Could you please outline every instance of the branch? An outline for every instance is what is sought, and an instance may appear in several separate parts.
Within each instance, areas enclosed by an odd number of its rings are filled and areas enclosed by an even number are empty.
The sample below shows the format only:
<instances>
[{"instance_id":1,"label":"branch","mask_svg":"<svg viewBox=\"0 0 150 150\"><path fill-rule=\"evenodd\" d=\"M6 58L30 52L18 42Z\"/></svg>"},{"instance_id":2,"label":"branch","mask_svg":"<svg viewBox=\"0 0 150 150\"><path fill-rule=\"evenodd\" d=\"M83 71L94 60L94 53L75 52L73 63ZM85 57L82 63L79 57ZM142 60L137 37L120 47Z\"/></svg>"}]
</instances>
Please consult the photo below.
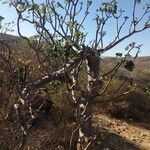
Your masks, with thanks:
<instances>
[{"instance_id":1,"label":"branch","mask_svg":"<svg viewBox=\"0 0 150 150\"><path fill-rule=\"evenodd\" d=\"M128 18L127 16L126 16L124 21L120 27L121 28L116 27L118 28L117 30L117 34L113 41L104 48L102 49L98 49L99 52L103 53L111 49L126 39L132 36L133 34L141 32L145 30L150 29L150 23L149 25L150 19L150 17L147 21L146 20L144 25L143 23L143 27L138 29L136 29L137 25L140 25L141 21L144 21L144 17L150 12L150 8L148 5L147 7L140 18L138 20L135 15L136 6L136 2L137 4L136 0L134 0L134 4L132 14L132 18L131 23L129 27L129 33L125 35L120 38L119 39L119 35ZM117 17L113 15L115 19L118 19L118 17L116 18ZM132 28L133 26L133 30ZM118 37L118 41L117 39Z\"/></svg>"},{"instance_id":2,"label":"branch","mask_svg":"<svg viewBox=\"0 0 150 150\"><path fill-rule=\"evenodd\" d=\"M113 78L119 69L121 65L126 61L124 60L122 60L119 64L114 67L113 71L109 71L112 72L113 72L113 73L110 78L103 90L102 92L97 95L98 96L100 96L104 94L108 88Z\"/></svg>"},{"instance_id":3,"label":"branch","mask_svg":"<svg viewBox=\"0 0 150 150\"><path fill-rule=\"evenodd\" d=\"M69 146L69 150L73 150L72 149L73 140L75 132L80 128L78 127L75 129L74 129L71 135Z\"/></svg>"}]
</instances>

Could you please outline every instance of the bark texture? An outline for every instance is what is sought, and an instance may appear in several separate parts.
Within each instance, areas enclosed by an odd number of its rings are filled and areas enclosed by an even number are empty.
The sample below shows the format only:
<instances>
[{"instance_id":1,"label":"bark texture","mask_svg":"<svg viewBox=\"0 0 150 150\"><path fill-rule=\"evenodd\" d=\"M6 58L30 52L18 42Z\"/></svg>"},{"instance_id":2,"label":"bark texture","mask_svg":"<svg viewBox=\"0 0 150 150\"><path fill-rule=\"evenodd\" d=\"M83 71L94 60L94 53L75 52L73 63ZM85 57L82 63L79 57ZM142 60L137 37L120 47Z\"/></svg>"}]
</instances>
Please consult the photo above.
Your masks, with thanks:
<instances>
[{"instance_id":1,"label":"bark texture","mask_svg":"<svg viewBox=\"0 0 150 150\"><path fill-rule=\"evenodd\" d=\"M94 98L98 93L99 90L102 85L102 83L100 79L99 80L100 74L100 59L98 55L97 56L97 52L90 49L88 50L88 54L86 58L87 74L88 72L87 77L88 79L87 88L83 95L82 95L79 106L78 107L78 115L80 127L79 128L79 135L77 147L77 150L85 150L89 149L90 143L93 137L92 138L93 132L91 119L92 117L92 109L91 105L94 100Z\"/></svg>"}]
</instances>

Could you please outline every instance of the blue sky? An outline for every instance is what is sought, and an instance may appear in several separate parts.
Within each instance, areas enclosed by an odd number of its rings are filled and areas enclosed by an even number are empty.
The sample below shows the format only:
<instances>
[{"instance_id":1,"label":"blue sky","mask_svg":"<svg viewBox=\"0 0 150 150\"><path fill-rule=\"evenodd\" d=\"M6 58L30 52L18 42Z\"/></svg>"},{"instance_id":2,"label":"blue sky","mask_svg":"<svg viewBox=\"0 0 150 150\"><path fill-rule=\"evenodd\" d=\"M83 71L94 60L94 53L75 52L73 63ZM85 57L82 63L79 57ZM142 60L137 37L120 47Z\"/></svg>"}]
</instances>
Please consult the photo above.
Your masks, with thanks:
<instances>
[{"instance_id":1,"label":"blue sky","mask_svg":"<svg viewBox=\"0 0 150 150\"><path fill-rule=\"evenodd\" d=\"M138 44L143 44L143 48L142 46L141 51L140 56L150 56L150 29L148 30L137 34L128 39L121 43L116 47L109 51L104 54L106 56L115 56L115 53L118 52L124 53L124 47L125 47L130 43L134 41ZM89 33L87 39L88 41L92 40L93 37L94 39L95 31L95 26L93 21L92 18L95 13L96 7L97 9L100 5L102 1L101 0L93 0L93 5L90 10L90 15L85 23L86 31L87 32ZM13 21L16 22L16 13L14 9L13 8L9 8L8 5L4 5L0 4L0 15L4 17L5 18L3 22L9 22ZM133 0L118 0L119 6L121 8L126 10L126 16L127 14L130 18L131 11L133 4ZM113 36L115 32L114 24L115 23L110 21L106 27L106 32L107 34L105 38L105 42L107 43L111 42L112 38L112 34ZM22 33L27 36L30 36L34 34L34 31L32 27L28 24L22 24ZM137 13L139 15L143 14L142 13L142 9L138 8ZM16 30L12 33L10 34L17 35L16 27L14 27L14 30ZM141 2L146 3L150 3L150 0L144 0ZM123 35L126 31L128 26L126 26L123 30ZM37 1L40 2L40 0ZM107 1L105 0L104 0L103 1Z\"/></svg>"}]
</instances>

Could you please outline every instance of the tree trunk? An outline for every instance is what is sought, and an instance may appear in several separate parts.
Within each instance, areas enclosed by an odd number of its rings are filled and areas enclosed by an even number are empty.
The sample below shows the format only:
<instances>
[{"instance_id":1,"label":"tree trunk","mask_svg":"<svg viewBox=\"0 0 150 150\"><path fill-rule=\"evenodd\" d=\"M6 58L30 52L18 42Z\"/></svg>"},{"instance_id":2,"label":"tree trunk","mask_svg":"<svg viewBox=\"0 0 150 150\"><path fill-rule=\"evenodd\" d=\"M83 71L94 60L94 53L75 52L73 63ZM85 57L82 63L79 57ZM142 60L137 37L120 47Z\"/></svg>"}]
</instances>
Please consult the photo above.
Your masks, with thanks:
<instances>
[{"instance_id":1,"label":"tree trunk","mask_svg":"<svg viewBox=\"0 0 150 150\"><path fill-rule=\"evenodd\" d=\"M89 149L89 143L92 139L93 132L92 127L92 121L91 123L92 115L92 110L91 105L94 98L98 93L99 90L102 85L102 83L100 79L99 80L100 72L100 59L96 54L97 52L91 50L90 49L89 54L86 58L86 63L88 75L87 74L88 78L87 89L84 93L80 101L80 103L78 107L78 118L80 127L79 128L79 135L77 147L77 150L85 150Z\"/></svg>"}]
</instances>

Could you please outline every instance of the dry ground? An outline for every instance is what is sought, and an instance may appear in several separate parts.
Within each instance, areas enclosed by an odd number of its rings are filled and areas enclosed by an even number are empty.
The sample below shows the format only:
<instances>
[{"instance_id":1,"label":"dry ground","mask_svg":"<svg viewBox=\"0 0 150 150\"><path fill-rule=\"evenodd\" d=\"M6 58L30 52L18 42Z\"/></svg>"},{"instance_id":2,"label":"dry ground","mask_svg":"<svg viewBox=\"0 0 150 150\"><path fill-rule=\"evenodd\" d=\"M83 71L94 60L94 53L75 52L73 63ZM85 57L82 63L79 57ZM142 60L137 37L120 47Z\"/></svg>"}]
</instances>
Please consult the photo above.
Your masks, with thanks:
<instances>
[{"instance_id":1,"label":"dry ground","mask_svg":"<svg viewBox=\"0 0 150 150\"><path fill-rule=\"evenodd\" d=\"M149 124L133 123L131 120L129 121L120 120L116 119L104 114L100 114L96 113L98 114L94 114L94 126L100 128L103 138L104 139L100 141L100 145L102 146L98 147L103 150L105 149L110 150L150 150L150 128Z\"/></svg>"}]
</instances>

